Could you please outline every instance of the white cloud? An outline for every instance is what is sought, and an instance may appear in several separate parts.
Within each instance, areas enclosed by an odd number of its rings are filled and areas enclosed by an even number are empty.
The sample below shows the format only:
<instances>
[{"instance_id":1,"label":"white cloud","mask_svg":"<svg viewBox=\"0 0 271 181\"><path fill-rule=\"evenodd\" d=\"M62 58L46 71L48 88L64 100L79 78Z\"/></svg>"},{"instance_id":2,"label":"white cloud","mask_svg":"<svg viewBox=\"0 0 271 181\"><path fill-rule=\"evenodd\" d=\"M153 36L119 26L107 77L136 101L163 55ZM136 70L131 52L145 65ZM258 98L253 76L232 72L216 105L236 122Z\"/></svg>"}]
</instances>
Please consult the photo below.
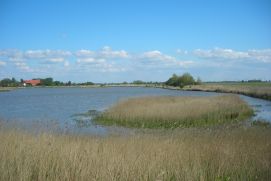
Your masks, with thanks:
<instances>
[{"instance_id":1,"label":"white cloud","mask_svg":"<svg viewBox=\"0 0 271 181\"><path fill-rule=\"evenodd\" d=\"M267 62L271 63L271 49L265 49L261 50L250 50L249 49L248 54L250 58L255 58L253 59L259 60L263 62Z\"/></svg>"},{"instance_id":2,"label":"white cloud","mask_svg":"<svg viewBox=\"0 0 271 181\"><path fill-rule=\"evenodd\" d=\"M98 52L99 55L98 56L105 58L129 58L129 54L124 50L115 51L110 48L111 47L106 46L102 48L102 50Z\"/></svg>"},{"instance_id":3,"label":"white cloud","mask_svg":"<svg viewBox=\"0 0 271 181\"><path fill-rule=\"evenodd\" d=\"M116 51L117 50L112 50L110 47L106 46L100 50L96 51L86 50L87 49L82 49L74 53L74 57L75 56L78 58L91 58L89 57L95 58L106 59L123 58L128 58L130 57L128 53L124 50L120 50Z\"/></svg>"},{"instance_id":4,"label":"white cloud","mask_svg":"<svg viewBox=\"0 0 271 181\"><path fill-rule=\"evenodd\" d=\"M2 61L0 61L0 67L3 66L7 65L6 64L6 62Z\"/></svg>"},{"instance_id":5,"label":"white cloud","mask_svg":"<svg viewBox=\"0 0 271 181\"><path fill-rule=\"evenodd\" d=\"M71 56L72 54L71 52L62 50L50 50L46 49L48 50L29 50L24 53L24 57L26 58L33 59L42 59L59 58L63 58Z\"/></svg>"},{"instance_id":6,"label":"white cloud","mask_svg":"<svg viewBox=\"0 0 271 181\"><path fill-rule=\"evenodd\" d=\"M175 58L171 56L163 54L159 51L157 50L152 51L144 52L141 57L141 58L146 59L151 59L165 61L170 61L175 60Z\"/></svg>"},{"instance_id":7,"label":"white cloud","mask_svg":"<svg viewBox=\"0 0 271 181\"><path fill-rule=\"evenodd\" d=\"M195 62L191 60L186 60L188 61L178 61L177 63L181 66L183 67L187 67L193 65Z\"/></svg>"},{"instance_id":8,"label":"white cloud","mask_svg":"<svg viewBox=\"0 0 271 181\"><path fill-rule=\"evenodd\" d=\"M15 62L14 65L19 69L26 72L30 72L33 70L24 62Z\"/></svg>"},{"instance_id":9,"label":"white cloud","mask_svg":"<svg viewBox=\"0 0 271 181\"><path fill-rule=\"evenodd\" d=\"M128 70L123 66L125 65L119 65L114 62L105 59L99 58L94 58L91 57L87 58L78 58L76 62L78 66L82 69L86 71L104 72L122 72Z\"/></svg>"},{"instance_id":10,"label":"white cloud","mask_svg":"<svg viewBox=\"0 0 271 181\"><path fill-rule=\"evenodd\" d=\"M225 67L229 68L239 66L239 67L246 66L251 66L251 63L259 63L257 62L271 63L271 49L263 49L261 50L253 49L245 51L238 51L231 49L216 48L207 50L201 49L197 49L193 51L189 51L178 49L176 57L168 54L165 54L158 50L155 50L130 54L130 53L124 50L114 50L107 46L106 46L101 49L95 51L86 49L81 49L77 51L53 50L46 49L44 50L29 50L23 51L14 49L0 50L0 66L13 66L21 70L31 72L48 71L49 73L60 69L72 71L77 71L81 70L97 72L121 72L131 70L137 70L145 68L151 70L159 69L162 70L169 70L199 66L208 67ZM190 57L187 61L178 58L182 55L186 55ZM207 59L204 61L199 61L195 58L197 57Z\"/></svg>"},{"instance_id":11,"label":"white cloud","mask_svg":"<svg viewBox=\"0 0 271 181\"><path fill-rule=\"evenodd\" d=\"M47 64L55 64L65 62L66 58L73 56L71 55L73 54L69 51L59 50L50 50L46 49L48 50L29 50L25 52L24 53L24 59L29 60L34 59L38 60L42 60L42 62L40 63Z\"/></svg>"},{"instance_id":12,"label":"white cloud","mask_svg":"<svg viewBox=\"0 0 271 181\"><path fill-rule=\"evenodd\" d=\"M249 56L247 52L243 52L235 51L231 49L213 48L215 49L207 50L197 49L193 52L196 56L204 58L216 58L233 59L248 58Z\"/></svg>"},{"instance_id":13,"label":"white cloud","mask_svg":"<svg viewBox=\"0 0 271 181\"><path fill-rule=\"evenodd\" d=\"M256 50L240 51L236 51L231 49L213 48L215 49L207 50L197 49L193 51L193 54L197 56L197 57L211 59L215 59L234 60L256 60L264 62L271 62L271 49Z\"/></svg>"},{"instance_id":14,"label":"white cloud","mask_svg":"<svg viewBox=\"0 0 271 181\"><path fill-rule=\"evenodd\" d=\"M45 57L49 54L45 52L47 52L50 50L44 50L46 51L42 50L29 50L25 52L24 55L25 58L34 59L38 59L47 58Z\"/></svg>"},{"instance_id":15,"label":"white cloud","mask_svg":"<svg viewBox=\"0 0 271 181\"><path fill-rule=\"evenodd\" d=\"M21 61L23 58L23 54L20 50L14 49L7 49L5 50L0 50L0 57L4 57L7 58L12 61Z\"/></svg>"},{"instance_id":16,"label":"white cloud","mask_svg":"<svg viewBox=\"0 0 271 181\"><path fill-rule=\"evenodd\" d=\"M59 58L48 58L46 62L51 63L60 63L65 61L66 60L62 57L57 57Z\"/></svg>"},{"instance_id":17,"label":"white cloud","mask_svg":"<svg viewBox=\"0 0 271 181\"><path fill-rule=\"evenodd\" d=\"M177 49L176 52L179 54L183 55L187 55L188 53L188 51L186 50Z\"/></svg>"},{"instance_id":18,"label":"white cloud","mask_svg":"<svg viewBox=\"0 0 271 181\"><path fill-rule=\"evenodd\" d=\"M30 60L43 60L43 63L54 63L64 62L66 58L70 57L73 54L69 51L59 50L28 50L26 51L14 50L10 49L12 50L0 50L0 56L3 57L4 57L13 62L20 62Z\"/></svg>"},{"instance_id":19,"label":"white cloud","mask_svg":"<svg viewBox=\"0 0 271 181\"><path fill-rule=\"evenodd\" d=\"M163 68L178 67L187 67L195 63L191 60L186 61L182 60L178 60L174 57L169 55L164 54L157 50L155 50L151 51L145 52L139 57L144 61L142 62L143 66L147 64L152 66L154 68L160 66L165 67Z\"/></svg>"},{"instance_id":20,"label":"white cloud","mask_svg":"<svg viewBox=\"0 0 271 181\"><path fill-rule=\"evenodd\" d=\"M78 59L77 62L78 64L83 63L91 63L95 62L95 59L93 58L81 58L83 59Z\"/></svg>"},{"instance_id":21,"label":"white cloud","mask_svg":"<svg viewBox=\"0 0 271 181\"><path fill-rule=\"evenodd\" d=\"M78 59L77 62L79 64L98 64L106 62L105 61L105 59L101 59L89 58L81 58L83 59Z\"/></svg>"},{"instance_id":22,"label":"white cloud","mask_svg":"<svg viewBox=\"0 0 271 181\"><path fill-rule=\"evenodd\" d=\"M95 55L95 52L90 50L82 49L80 50L78 50L75 54L76 57L91 57Z\"/></svg>"}]
</instances>

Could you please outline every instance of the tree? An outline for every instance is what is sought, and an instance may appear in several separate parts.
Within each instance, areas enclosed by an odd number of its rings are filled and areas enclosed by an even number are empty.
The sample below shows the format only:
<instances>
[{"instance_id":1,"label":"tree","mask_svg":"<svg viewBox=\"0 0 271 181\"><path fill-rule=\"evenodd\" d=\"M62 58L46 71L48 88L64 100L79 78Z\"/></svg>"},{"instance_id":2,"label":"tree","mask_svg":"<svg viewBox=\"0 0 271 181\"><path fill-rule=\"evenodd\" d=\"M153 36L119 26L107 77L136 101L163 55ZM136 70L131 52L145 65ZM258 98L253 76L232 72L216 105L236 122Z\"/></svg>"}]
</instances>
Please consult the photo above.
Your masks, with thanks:
<instances>
[{"instance_id":1,"label":"tree","mask_svg":"<svg viewBox=\"0 0 271 181\"><path fill-rule=\"evenodd\" d=\"M195 81L193 77L188 73L184 73L181 77L180 75L180 79L179 84L180 82L179 86L182 87L186 86L187 85L191 85L195 84Z\"/></svg>"},{"instance_id":2,"label":"tree","mask_svg":"<svg viewBox=\"0 0 271 181\"><path fill-rule=\"evenodd\" d=\"M171 78L170 78L166 81L166 85L174 86L178 86L179 82L179 77L175 74L173 74Z\"/></svg>"},{"instance_id":3,"label":"tree","mask_svg":"<svg viewBox=\"0 0 271 181\"><path fill-rule=\"evenodd\" d=\"M6 79L2 79L0 82L0 86L5 87L11 86L9 85L13 82L8 78L4 78Z\"/></svg>"},{"instance_id":4,"label":"tree","mask_svg":"<svg viewBox=\"0 0 271 181\"><path fill-rule=\"evenodd\" d=\"M188 73L184 73L182 76L178 76L175 74L173 74L171 78L170 78L166 81L166 85L172 86L176 86L174 87L178 86L183 87L187 85L194 85L196 83L193 77Z\"/></svg>"},{"instance_id":5,"label":"tree","mask_svg":"<svg viewBox=\"0 0 271 181\"><path fill-rule=\"evenodd\" d=\"M15 78L13 76L11 82L14 83L16 83L17 82Z\"/></svg>"},{"instance_id":6,"label":"tree","mask_svg":"<svg viewBox=\"0 0 271 181\"><path fill-rule=\"evenodd\" d=\"M63 85L63 82L58 81L54 81L54 85L56 86L60 86Z\"/></svg>"},{"instance_id":7,"label":"tree","mask_svg":"<svg viewBox=\"0 0 271 181\"><path fill-rule=\"evenodd\" d=\"M15 78L10 79L8 78L4 78L6 79L2 79L0 82L0 86L5 87L15 87L19 85L19 81L18 83Z\"/></svg>"},{"instance_id":8,"label":"tree","mask_svg":"<svg viewBox=\"0 0 271 181\"><path fill-rule=\"evenodd\" d=\"M137 80L133 81L133 84L145 84L145 82L140 80Z\"/></svg>"},{"instance_id":9,"label":"tree","mask_svg":"<svg viewBox=\"0 0 271 181\"><path fill-rule=\"evenodd\" d=\"M41 79L41 85L46 86L53 86L54 85L53 78L44 78L46 79Z\"/></svg>"}]
</instances>

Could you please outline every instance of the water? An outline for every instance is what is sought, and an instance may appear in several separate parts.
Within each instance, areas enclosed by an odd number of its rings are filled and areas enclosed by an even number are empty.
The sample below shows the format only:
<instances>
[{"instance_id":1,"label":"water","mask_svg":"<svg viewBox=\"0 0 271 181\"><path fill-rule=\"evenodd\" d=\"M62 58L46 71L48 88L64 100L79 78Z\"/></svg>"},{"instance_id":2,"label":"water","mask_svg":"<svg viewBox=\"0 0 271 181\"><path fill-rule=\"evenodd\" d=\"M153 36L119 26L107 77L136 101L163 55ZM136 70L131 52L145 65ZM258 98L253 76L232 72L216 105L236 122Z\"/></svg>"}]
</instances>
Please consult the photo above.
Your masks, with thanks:
<instances>
[{"instance_id":1,"label":"water","mask_svg":"<svg viewBox=\"0 0 271 181\"><path fill-rule=\"evenodd\" d=\"M133 87L109 87L107 88L31 88L17 89L13 91L0 93L0 119L5 120L10 120L24 123L24 125L29 125L34 123L32 122L49 122L57 125L63 128L68 128L82 132L103 133L107 132L107 128L100 126L93 126L88 120L90 115L84 116L89 110L93 110L102 111L109 107L121 99L125 99L130 97L167 95L174 96L209 96L218 95L222 93L207 92L183 91L153 88ZM248 96L239 96L249 103L256 111L255 119L264 119L271 122L271 102L259 99L247 97ZM86 125L80 123L90 123Z\"/></svg>"},{"instance_id":2,"label":"water","mask_svg":"<svg viewBox=\"0 0 271 181\"><path fill-rule=\"evenodd\" d=\"M254 98L242 95L239 96L244 100L253 108L256 115L252 118L255 120L264 120L270 122L271 122L271 101L269 101L261 99Z\"/></svg>"}]
</instances>

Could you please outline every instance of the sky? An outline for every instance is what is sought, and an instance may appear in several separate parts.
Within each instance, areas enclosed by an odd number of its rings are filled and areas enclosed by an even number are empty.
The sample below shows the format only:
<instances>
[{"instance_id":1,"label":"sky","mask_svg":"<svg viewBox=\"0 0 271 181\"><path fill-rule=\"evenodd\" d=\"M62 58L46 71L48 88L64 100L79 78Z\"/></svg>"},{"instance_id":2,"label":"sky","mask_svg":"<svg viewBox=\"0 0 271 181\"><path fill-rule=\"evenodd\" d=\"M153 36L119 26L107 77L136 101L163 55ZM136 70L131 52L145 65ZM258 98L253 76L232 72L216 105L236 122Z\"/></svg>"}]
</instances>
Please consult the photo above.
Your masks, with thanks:
<instances>
[{"instance_id":1,"label":"sky","mask_svg":"<svg viewBox=\"0 0 271 181\"><path fill-rule=\"evenodd\" d=\"M7 78L26 79L52 77L56 80L79 82L91 81L96 82L118 82L138 80L151 81L166 81L173 73L180 74L187 72L191 73L194 77L199 77L204 81L247 80L252 79L271 80L271 0L265 0L153 0L28 0L0 0L0 79Z\"/></svg>"}]
</instances>

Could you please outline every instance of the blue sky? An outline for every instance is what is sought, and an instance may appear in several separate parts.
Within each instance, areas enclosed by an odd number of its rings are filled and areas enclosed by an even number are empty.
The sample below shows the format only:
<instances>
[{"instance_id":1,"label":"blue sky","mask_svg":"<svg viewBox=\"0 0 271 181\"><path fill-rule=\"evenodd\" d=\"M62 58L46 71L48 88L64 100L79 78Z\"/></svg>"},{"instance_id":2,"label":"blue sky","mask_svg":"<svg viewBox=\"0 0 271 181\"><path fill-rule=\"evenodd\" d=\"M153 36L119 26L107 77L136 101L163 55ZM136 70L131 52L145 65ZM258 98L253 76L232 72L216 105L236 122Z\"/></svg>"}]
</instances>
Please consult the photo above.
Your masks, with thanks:
<instances>
[{"instance_id":1,"label":"blue sky","mask_svg":"<svg viewBox=\"0 0 271 181\"><path fill-rule=\"evenodd\" d=\"M180 74L187 72L206 81L256 79L271 80L271 0L265 0L183 0L145 1L117 0L113 1L107 0L86 1L78 0L0 0L0 78L11 77L27 79L38 77L53 77L58 80L67 81L121 82L141 79L147 81L164 81L174 73Z\"/></svg>"}]
</instances>

